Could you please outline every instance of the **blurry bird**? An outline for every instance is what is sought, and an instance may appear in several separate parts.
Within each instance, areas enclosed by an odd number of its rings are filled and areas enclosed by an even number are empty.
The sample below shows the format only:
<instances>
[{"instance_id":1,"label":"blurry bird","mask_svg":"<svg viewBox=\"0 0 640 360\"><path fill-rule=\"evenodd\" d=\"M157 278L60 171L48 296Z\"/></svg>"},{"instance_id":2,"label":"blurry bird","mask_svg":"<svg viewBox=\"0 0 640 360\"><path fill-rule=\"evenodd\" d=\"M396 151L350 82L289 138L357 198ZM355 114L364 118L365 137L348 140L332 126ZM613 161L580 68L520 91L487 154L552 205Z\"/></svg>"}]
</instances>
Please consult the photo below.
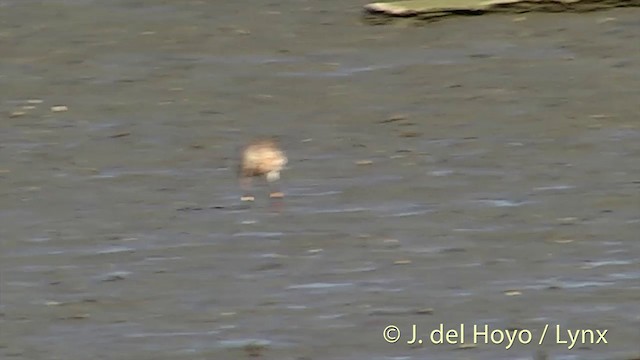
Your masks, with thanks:
<instances>
[{"instance_id":1,"label":"blurry bird","mask_svg":"<svg viewBox=\"0 0 640 360\"><path fill-rule=\"evenodd\" d=\"M270 198L281 198L285 195L278 189L274 189L274 183L280 179L280 173L288 161L284 152L280 147L277 140L270 138L261 138L252 141L242 149L238 175L240 186L244 192L241 198L242 201L254 201L255 197L251 194L252 188L252 178L264 176L266 179L270 189Z\"/></svg>"}]
</instances>

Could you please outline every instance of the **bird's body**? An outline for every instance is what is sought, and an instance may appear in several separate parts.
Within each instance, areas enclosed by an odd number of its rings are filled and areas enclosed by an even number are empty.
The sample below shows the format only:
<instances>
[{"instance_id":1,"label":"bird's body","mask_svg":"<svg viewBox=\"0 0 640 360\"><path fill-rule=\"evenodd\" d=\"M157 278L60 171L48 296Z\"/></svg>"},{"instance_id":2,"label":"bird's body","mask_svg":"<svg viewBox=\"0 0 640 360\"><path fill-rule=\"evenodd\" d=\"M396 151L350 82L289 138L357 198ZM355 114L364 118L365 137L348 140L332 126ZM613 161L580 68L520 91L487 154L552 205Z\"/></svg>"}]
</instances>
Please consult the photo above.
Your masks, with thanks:
<instances>
[{"instance_id":1,"label":"bird's body","mask_svg":"<svg viewBox=\"0 0 640 360\"><path fill-rule=\"evenodd\" d=\"M245 146L242 150L238 175L240 184L245 193L241 200L251 201L255 198L250 194L252 179L255 177L265 177L270 186L276 181L280 179L280 173L288 161L287 157L275 139L256 139ZM281 191L270 191L270 197L275 198L280 198L284 196Z\"/></svg>"}]
</instances>

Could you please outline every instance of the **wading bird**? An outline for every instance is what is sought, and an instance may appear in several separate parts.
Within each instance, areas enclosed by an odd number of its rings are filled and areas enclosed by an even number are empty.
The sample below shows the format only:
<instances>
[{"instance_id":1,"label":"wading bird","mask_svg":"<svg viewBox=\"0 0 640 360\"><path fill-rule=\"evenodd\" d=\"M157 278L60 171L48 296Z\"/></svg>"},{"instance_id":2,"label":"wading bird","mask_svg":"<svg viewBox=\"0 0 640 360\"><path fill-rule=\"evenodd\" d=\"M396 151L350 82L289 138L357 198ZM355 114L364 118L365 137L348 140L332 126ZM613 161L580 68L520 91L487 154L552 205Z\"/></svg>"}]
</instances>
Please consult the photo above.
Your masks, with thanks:
<instances>
[{"instance_id":1,"label":"wading bird","mask_svg":"<svg viewBox=\"0 0 640 360\"><path fill-rule=\"evenodd\" d=\"M254 177L260 177L264 176L269 186L270 194L270 198L283 198L284 194L280 190L278 185L276 188L275 184L280 178L280 173L288 161L284 152L280 147L276 139L269 138L256 139L252 141L242 149L238 175L239 184L243 192L241 199L243 201L254 201L254 197L252 194L252 181Z\"/></svg>"}]
</instances>

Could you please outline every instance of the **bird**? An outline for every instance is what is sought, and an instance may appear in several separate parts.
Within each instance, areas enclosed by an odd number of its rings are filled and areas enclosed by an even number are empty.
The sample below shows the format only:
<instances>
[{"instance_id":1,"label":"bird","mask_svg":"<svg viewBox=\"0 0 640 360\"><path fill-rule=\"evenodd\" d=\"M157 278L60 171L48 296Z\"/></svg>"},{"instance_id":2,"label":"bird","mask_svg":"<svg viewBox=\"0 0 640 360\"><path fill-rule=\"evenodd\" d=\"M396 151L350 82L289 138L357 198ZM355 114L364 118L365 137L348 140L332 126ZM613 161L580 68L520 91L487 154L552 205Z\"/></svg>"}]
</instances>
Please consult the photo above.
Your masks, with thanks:
<instances>
[{"instance_id":1,"label":"bird","mask_svg":"<svg viewBox=\"0 0 640 360\"><path fill-rule=\"evenodd\" d=\"M258 177L265 177L270 190L269 197L273 199L283 198L285 194L273 185L280 179L280 174L288 162L288 158L276 138L258 138L251 141L242 148L238 171L238 180L243 193L241 197L241 201L254 201L255 199L252 193L252 186L253 178Z\"/></svg>"}]
</instances>

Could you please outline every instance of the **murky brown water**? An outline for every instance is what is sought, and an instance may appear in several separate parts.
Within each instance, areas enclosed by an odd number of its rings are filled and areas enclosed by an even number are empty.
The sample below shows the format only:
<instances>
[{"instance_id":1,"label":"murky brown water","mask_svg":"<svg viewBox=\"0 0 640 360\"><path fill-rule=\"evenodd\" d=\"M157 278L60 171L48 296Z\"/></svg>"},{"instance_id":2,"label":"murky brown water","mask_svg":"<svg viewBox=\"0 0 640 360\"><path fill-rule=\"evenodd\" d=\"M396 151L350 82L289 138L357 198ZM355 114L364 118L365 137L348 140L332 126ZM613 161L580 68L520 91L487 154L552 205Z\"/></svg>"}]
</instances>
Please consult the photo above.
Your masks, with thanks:
<instances>
[{"instance_id":1,"label":"murky brown water","mask_svg":"<svg viewBox=\"0 0 640 360\"><path fill-rule=\"evenodd\" d=\"M450 20L419 28L363 26L357 21L361 2L277 1L251 5L228 1L5 1L0 1L0 227L0 355L7 359L436 359L528 359L546 354L549 359L630 359L640 356L640 159L640 46L640 9L628 9L582 14L540 14L488 16ZM265 193L251 209L240 203L232 169L235 148L254 135L279 134L292 159L283 181L288 196L282 204L268 204ZM534 336L531 345L473 344L473 325L528 331ZM556 344L556 328L606 330L607 344ZM466 325L467 346L430 344L427 334L442 322L447 329ZM396 344L385 343L381 333L387 325L398 325L402 336ZM408 346L412 323L417 325L426 342ZM536 344L546 324L551 326L545 342ZM52 112L50 108L61 104L69 111Z\"/></svg>"}]
</instances>

